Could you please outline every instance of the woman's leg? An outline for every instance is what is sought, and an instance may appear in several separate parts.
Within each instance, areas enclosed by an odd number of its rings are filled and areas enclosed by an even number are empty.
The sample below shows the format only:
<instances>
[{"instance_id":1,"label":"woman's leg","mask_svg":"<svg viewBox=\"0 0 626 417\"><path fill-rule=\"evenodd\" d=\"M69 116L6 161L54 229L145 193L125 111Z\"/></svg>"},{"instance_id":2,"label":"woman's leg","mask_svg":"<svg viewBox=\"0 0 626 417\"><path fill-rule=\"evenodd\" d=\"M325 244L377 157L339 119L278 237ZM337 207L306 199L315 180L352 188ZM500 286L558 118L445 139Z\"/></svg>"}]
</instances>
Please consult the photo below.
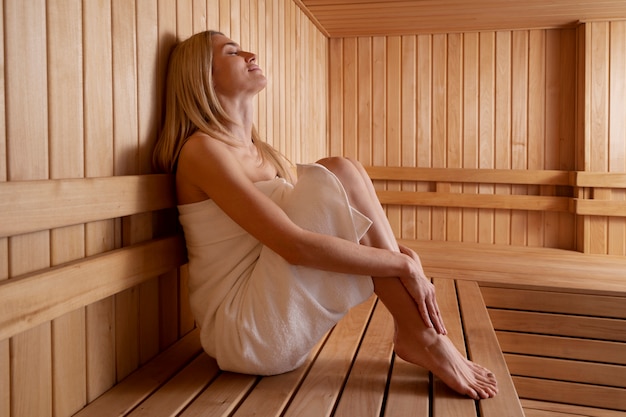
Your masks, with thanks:
<instances>
[{"instance_id":1,"label":"woman's leg","mask_svg":"<svg viewBox=\"0 0 626 417\"><path fill-rule=\"evenodd\" d=\"M394 344L394 351L403 359L426 368L432 372L451 388L460 393L476 399L493 397L497 392L496 378L488 370L468 360L458 352L447 336L440 334L433 328L426 326L413 299L399 278L391 277L373 277L375 293L386 306L394 318L396 329ZM358 162L345 158L328 158L318 161L335 174L343 184L352 206L374 221L372 226L361 242L366 245L398 251L398 245L368 175Z\"/></svg>"}]
</instances>

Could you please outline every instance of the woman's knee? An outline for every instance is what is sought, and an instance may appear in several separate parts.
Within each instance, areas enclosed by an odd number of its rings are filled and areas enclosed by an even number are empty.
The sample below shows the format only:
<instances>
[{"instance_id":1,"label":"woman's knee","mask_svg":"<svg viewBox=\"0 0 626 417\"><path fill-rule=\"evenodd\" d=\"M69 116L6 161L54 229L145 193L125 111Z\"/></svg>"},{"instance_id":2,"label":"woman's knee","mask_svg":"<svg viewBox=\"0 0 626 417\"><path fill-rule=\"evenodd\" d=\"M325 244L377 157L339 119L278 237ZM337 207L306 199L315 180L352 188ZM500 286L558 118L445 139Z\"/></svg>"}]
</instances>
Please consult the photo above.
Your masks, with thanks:
<instances>
[{"instance_id":1,"label":"woman's knee","mask_svg":"<svg viewBox=\"0 0 626 417\"><path fill-rule=\"evenodd\" d=\"M360 179L361 175L358 168L360 165L358 161L348 157L327 157L318 161L318 163L324 166L332 172L343 182L349 181L352 182Z\"/></svg>"}]
</instances>

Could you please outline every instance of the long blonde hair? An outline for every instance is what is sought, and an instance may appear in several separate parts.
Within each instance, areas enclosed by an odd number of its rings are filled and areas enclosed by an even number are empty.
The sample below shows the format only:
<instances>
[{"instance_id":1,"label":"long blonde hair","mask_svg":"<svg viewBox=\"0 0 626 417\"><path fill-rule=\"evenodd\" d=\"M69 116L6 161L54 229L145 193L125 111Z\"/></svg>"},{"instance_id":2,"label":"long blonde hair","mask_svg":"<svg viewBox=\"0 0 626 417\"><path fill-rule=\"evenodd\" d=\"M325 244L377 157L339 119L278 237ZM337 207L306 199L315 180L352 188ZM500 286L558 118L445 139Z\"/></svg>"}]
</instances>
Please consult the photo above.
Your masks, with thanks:
<instances>
[{"instance_id":1,"label":"long blonde hair","mask_svg":"<svg viewBox=\"0 0 626 417\"><path fill-rule=\"evenodd\" d=\"M166 84L165 111L164 124L153 154L153 163L158 170L170 173L175 172L178 158L182 148L190 136L198 130L217 139L229 143L232 135L227 125L234 122L220 104L213 86L212 76L213 50L212 36L221 33L216 31L206 31L194 35L176 46L170 56ZM252 131L252 139L262 158L271 162L276 168L280 176L287 179L291 178L287 160L277 151L261 139L254 125Z\"/></svg>"}]
</instances>

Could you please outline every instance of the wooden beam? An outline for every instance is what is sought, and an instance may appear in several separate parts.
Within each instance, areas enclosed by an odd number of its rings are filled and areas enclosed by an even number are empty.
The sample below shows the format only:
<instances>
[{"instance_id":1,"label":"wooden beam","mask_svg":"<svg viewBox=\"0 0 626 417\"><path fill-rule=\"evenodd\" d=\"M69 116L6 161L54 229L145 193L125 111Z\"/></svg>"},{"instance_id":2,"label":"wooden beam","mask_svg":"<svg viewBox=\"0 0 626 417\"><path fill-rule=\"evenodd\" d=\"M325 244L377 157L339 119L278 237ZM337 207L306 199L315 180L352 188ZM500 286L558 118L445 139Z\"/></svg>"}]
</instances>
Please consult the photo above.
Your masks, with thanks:
<instances>
[{"instance_id":1,"label":"wooden beam","mask_svg":"<svg viewBox=\"0 0 626 417\"><path fill-rule=\"evenodd\" d=\"M0 285L0 341L79 308L113 295L180 266L186 262L186 254L182 236L173 236L165 238L158 239L93 256L12 279L3 281Z\"/></svg>"},{"instance_id":2,"label":"wooden beam","mask_svg":"<svg viewBox=\"0 0 626 417\"><path fill-rule=\"evenodd\" d=\"M0 182L0 237L11 236L94 221L114 218L171 207L175 207L172 176L163 174L142 175L71 179Z\"/></svg>"},{"instance_id":3,"label":"wooden beam","mask_svg":"<svg viewBox=\"0 0 626 417\"><path fill-rule=\"evenodd\" d=\"M368 166L366 170L371 179L376 180L444 182L503 184L510 184L557 185L567 186L571 183L569 171L546 170L525 170L489 169L443 168L394 167Z\"/></svg>"},{"instance_id":4,"label":"wooden beam","mask_svg":"<svg viewBox=\"0 0 626 417\"><path fill-rule=\"evenodd\" d=\"M554 211L565 212L569 211L570 199L566 197L544 196L518 195L478 194L454 194L433 192L387 191L380 190L377 194L381 204L396 205L428 206L435 207L451 207L474 208L527 210L538 211Z\"/></svg>"}]
</instances>

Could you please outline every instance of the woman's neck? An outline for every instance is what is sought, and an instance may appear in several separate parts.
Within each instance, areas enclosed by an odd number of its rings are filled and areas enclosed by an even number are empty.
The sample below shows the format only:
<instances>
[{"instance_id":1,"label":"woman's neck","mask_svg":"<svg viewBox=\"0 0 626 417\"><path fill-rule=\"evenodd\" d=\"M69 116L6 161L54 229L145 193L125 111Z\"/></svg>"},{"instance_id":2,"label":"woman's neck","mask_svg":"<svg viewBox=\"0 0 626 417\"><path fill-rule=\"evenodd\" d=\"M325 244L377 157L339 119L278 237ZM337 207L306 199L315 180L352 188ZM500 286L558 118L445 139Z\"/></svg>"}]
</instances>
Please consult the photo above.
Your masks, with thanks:
<instances>
[{"instance_id":1,"label":"woman's neck","mask_svg":"<svg viewBox=\"0 0 626 417\"><path fill-rule=\"evenodd\" d=\"M253 115L254 115L252 101L250 100L220 100L223 108L233 121L228 127L235 138L241 139L242 144L248 144L252 137Z\"/></svg>"}]
</instances>

